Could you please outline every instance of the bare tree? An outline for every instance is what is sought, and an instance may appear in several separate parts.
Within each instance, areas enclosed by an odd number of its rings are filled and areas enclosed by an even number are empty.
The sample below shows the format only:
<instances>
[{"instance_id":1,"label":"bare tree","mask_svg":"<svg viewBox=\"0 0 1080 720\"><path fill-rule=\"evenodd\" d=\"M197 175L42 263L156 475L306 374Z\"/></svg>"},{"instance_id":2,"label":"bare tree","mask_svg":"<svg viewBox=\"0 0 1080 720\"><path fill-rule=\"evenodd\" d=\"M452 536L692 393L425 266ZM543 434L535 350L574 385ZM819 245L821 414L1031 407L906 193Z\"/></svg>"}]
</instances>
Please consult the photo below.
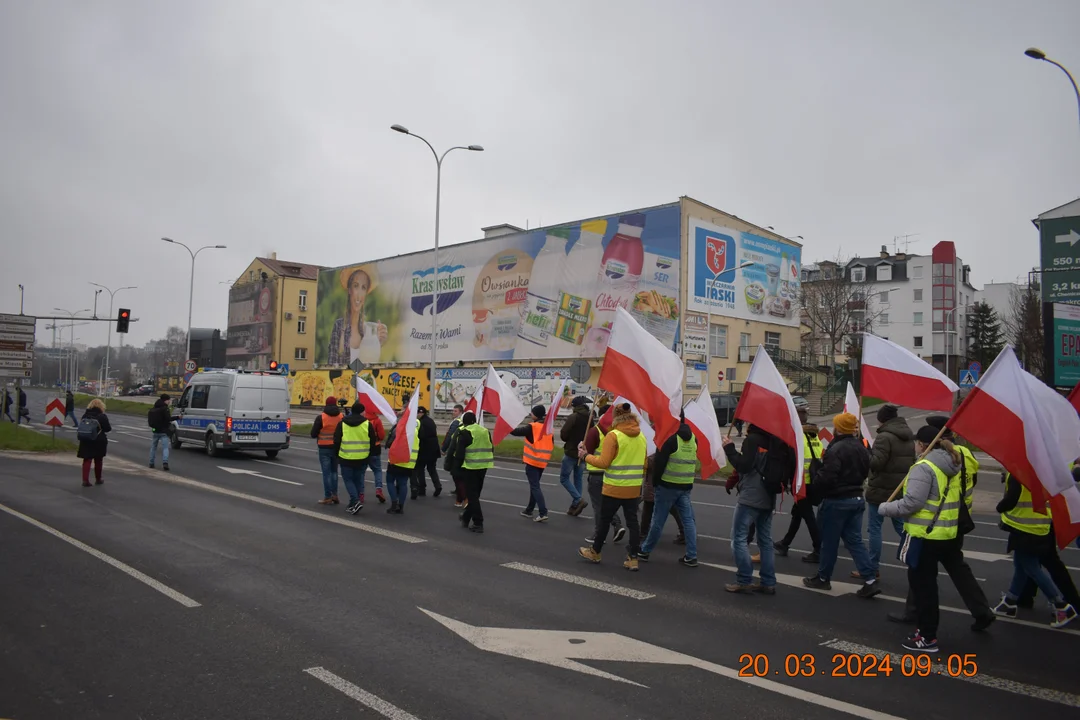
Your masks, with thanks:
<instances>
[{"instance_id":1,"label":"bare tree","mask_svg":"<svg viewBox=\"0 0 1080 720\"><path fill-rule=\"evenodd\" d=\"M801 304L802 322L811 329L811 335L820 339L825 346L824 352L831 360L835 355L846 351L845 340L848 336L861 332L872 331L873 322L881 313L874 310L874 288L871 282L853 282L847 267L848 260L837 258L837 260L818 263L818 270L809 270L806 280L801 284ZM815 344L812 339L810 344L816 350Z\"/></svg>"},{"instance_id":2,"label":"bare tree","mask_svg":"<svg viewBox=\"0 0 1080 720\"><path fill-rule=\"evenodd\" d=\"M1030 283L1026 286L1014 289L1012 294L1011 311L1003 319L1007 341L1013 345L1018 358L1026 370L1037 377L1042 377L1045 366L1044 337L1041 290L1038 283Z\"/></svg>"}]
</instances>

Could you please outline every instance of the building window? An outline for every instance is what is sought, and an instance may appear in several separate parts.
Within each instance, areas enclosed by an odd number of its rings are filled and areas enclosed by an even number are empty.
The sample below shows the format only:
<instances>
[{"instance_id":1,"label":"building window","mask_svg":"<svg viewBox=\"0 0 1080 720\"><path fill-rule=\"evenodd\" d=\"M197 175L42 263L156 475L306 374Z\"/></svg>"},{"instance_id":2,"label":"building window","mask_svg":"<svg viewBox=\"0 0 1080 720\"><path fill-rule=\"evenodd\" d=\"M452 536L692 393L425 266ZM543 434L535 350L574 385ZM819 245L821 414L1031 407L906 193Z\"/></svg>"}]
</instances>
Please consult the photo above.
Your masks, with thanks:
<instances>
[{"instance_id":1,"label":"building window","mask_svg":"<svg viewBox=\"0 0 1080 720\"><path fill-rule=\"evenodd\" d=\"M923 347L923 336L913 336L913 344L914 348L919 349Z\"/></svg>"},{"instance_id":2,"label":"building window","mask_svg":"<svg viewBox=\"0 0 1080 720\"><path fill-rule=\"evenodd\" d=\"M912 267L912 279L921 279L923 276L923 267L920 265Z\"/></svg>"},{"instance_id":3,"label":"building window","mask_svg":"<svg viewBox=\"0 0 1080 720\"><path fill-rule=\"evenodd\" d=\"M876 277L877 281L892 281L892 266L889 264L882 264L877 266L876 271Z\"/></svg>"},{"instance_id":4,"label":"building window","mask_svg":"<svg viewBox=\"0 0 1080 720\"><path fill-rule=\"evenodd\" d=\"M859 282L857 283L865 282L866 276L866 269L863 267L855 267L851 269L850 275L852 282Z\"/></svg>"},{"instance_id":5,"label":"building window","mask_svg":"<svg viewBox=\"0 0 1080 720\"><path fill-rule=\"evenodd\" d=\"M940 309L936 309L932 311L933 315L933 321L932 328L933 332L942 332L944 329L944 311Z\"/></svg>"},{"instance_id":6,"label":"building window","mask_svg":"<svg viewBox=\"0 0 1080 720\"><path fill-rule=\"evenodd\" d=\"M889 291L883 291L879 293L879 302L884 303L889 303Z\"/></svg>"},{"instance_id":7,"label":"building window","mask_svg":"<svg viewBox=\"0 0 1080 720\"><path fill-rule=\"evenodd\" d=\"M886 313L884 313L879 316L879 325L889 325L889 315Z\"/></svg>"},{"instance_id":8,"label":"building window","mask_svg":"<svg viewBox=\"0 0 1080 720\"><path fill-rule=\"evenodd\" d=\"M306 334L306 317L299 317L297 324L297 330L298 334Z\"/></svg>"},{"instance_id":9,"label":"building window","mask_svg":"<svg viewBox=\"0 0 1080 720\"><path fill-rule=\"evenodd\" d=\"M764 345L769 347L780 348L781 336L779 332L772 332L766 331L764 335Z\"/></svg>"},{"instance_id":10,"label":"building window","mask_svg":"<svg viewBox=\"0 0 1080 720\"><path fill-rule=\"evenodd\" d=\"M307 310L307 290L300 290L299 292L298 305L300 310Z\"/></svg>"},{"instance_id":11,"label":"building window","mask_svg":"<svg viewBox=\"0 0 1080 720\"><path fill-rule=\"evenodd\" d=\"M713 357L727 357L727 326L710 325L710 355Z\"/></svg>"},{"instance_id":12,"label":"building window","mask_svg":"<svg viewBox=\"0 0 1080 720\"><path fill-rule=\"evenodd\" d=\"M913 316L913 324L919 326L923 324L923 312L915 312Z\"/></svg>"},{"instance_id":13,"label":"building window","mask_svg":"<svg viewBox=\"0 0 1080 720\"><path fill-rule=\"evenodd\" d=\"M303 347L296 347L295 350L294 360L307 360L307 348Z\"/></svg>"},{"instance_id":14,"label":"building window","mask_svg":"<svg viewBox=\"0 0 1080 720\"><path fill-rule=\"evenodd\" d=\"M923 302L923 289L914 289L914 302Z\"/></svg>"}]
</instances>

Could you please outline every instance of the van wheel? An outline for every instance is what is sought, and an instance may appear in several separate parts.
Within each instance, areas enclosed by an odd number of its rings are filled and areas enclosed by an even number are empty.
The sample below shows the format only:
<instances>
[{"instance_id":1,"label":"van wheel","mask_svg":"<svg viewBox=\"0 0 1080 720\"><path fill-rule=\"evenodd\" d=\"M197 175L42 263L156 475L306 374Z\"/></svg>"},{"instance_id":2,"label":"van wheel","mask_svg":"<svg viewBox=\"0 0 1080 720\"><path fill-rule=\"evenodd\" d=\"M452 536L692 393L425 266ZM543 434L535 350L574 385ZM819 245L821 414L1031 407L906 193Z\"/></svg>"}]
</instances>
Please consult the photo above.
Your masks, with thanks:
<instances>
[{"instance_id":1,"label":"van wheel","mask_svg":"<svg viewBox=\"0 0 1080 720\"><path fill-rule=\"evenodd\" d=\"M208 457L215 457L219 455L219 450L215 439L213 433L208 433L205 442L205 452Z\"/></svg>"},{"instance_id":2,"label":"van wheel","mask_svg":"<svg viewBox=\"0 0 1080 720\"><path fill-rule=\"evenodd\" d=\"M265 453L268 459L275 459L278 455L279 450L266 450Z\"/></svg>"},{"instance_id":3,"label":"van wheel","mask_svg":"<svg viewBox=\"0 0 1080 720\"><path fill-rule=\"evenodd\" d=\"M182 443L179 439L175 433L170 439L170 444L172 449L181 449Z\"/></svg>"}]
</instances>

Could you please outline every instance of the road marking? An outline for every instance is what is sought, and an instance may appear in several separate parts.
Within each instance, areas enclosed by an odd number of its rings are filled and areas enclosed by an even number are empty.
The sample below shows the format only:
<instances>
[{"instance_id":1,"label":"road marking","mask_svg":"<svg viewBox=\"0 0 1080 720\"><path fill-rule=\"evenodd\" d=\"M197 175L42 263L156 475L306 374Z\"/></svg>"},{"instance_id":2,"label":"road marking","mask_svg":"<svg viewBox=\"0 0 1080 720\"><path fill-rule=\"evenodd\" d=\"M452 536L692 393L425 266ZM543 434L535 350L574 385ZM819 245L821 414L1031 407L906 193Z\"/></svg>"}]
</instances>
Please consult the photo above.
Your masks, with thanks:
<instances>
[{"instance_id":1,"label":"road marking","mask_svg":"<svg viewBox=\"0 0 1080 720\"><path fill-rule=\"evenodd\" d=\"M321 667L313 667L303 671L381 715L392 720L419 720L415 716L372 694Z\"/></svg>"},{"instance_id":2,"label":"road marking","mask_svg":"<svg viewBox=\"0 0 1080 720\"><path fill-rule=\"evenodd\" d=\"M178 476L165 476L157 475L153 478L164 482L178 484L209 491L297 514L336 524L412 544L425 543L426 539L393 531L351 520L326 515L322 513L295 507L290 505Z\"/></svg>"},{"instance_id":3,"label":"road marking","mask_svg":"<svg viewBox=\"0 0 1080 720\"><path fill-rule=\"evenodd\" d=\"M1070 633L1080 635L1080 628L1073 628L1069 627L1061 628L1052 628L1048 623L1041 623L1028 620L1007 618L1003 616L997 616L997 621L1012 624L1016 624L1039 629L1052 631L1056 633ZM939 604L939 610L943 612L948 612L970 616L970 611L965 608L956 608ZM877 599L906 604L906 598L892 596L883 594L876 597Z\"/></svg>"},{"instance_id":4,"label":"road marking","mask_svg":"<svg viewBox=\"0 0 1080 720\"><path fill-rule=\"evenodd\" d=\"M303 483L276 478L259 473L255 471L239 468L235 468L227 466L218 466L219 469L231 474L241 474L275 481L286 484L301 486Z\"/></svg>"},{"instance_id":5,"label":"road marking","mask_svg":"<svg viewBox=\"0 0 1080 720\"><path fill-rule=\"evenodd\" d=\"M284 464L279 462L266 460L254 460L254 462L260 463L283 468L287 468L321 475L321 470L319 470Z\"/></svg>"},{"instance_id":6,"label":"road marking","mask_svg":"<svg viewBox=\"0 0 1080 720\"><path fill-rule=\"evenodd\" d=\"M972 677L950 675L943 664L933 664L932 669L934 674L1012 693L1080 709L1080 695L1044 688L1015 681L991 676L978 672ZM900 654L839 640L831 640L821 644L826 647L843 652L856 655L874 655L881 659L887 656L898 669L901 665L902 659Z\"/></svg>"},{"instance_id":7,"label":"road marking","mask_svg":"<svg viewBox=\"0 0 1080 720\"><path fill-rule=\"evenodd\" d=\"M859 590L863 585L839 581L831 581L831 590L809 588L803 584L803 578L799 576L781 573L775 573L777 583L835 597L852 594ZM705 562L700 562L701 565L732 572L736 572L737 568L729 566Z\"/></svg>"},{"instance_id":8,"label":"road marking","mask_svg":"<svg viewBox=\"0 0 1080 720\"><path fill-rule=\"evenodd\" d=\"M188 608L201 607L200 603L152 578L138 570L42 522L0 503L1 510L34 526L112 566L184 606Z\"/></svg>"},{"instance_id":9,"label":"road marking","mask_svg":"<svg viewBox=\"0 0 1080 720\"><path fill-rule=\"evenodd\" d=\"M503 567L586 587L638 600L645 600L655 597L655 595L637 590L565 573L522 563L513 562L500 565Z\"/></svg>"},{"instance_id":10,"label":"road marking","mask_svg":"<svg viewBox=\"0 0 1080 720\"><path fill-rule=\"evenodd\" d=\"M480 650L526 660L645 688L641 684L583 664L577 660L605 661L694 667L738 682L869 720L900 720L895 716L807 691L772 680L755 677L741 677L737 670L614 633L562 631L482 627L474 626L418 608L427 615Z\"/></svg>"}]
</instances>

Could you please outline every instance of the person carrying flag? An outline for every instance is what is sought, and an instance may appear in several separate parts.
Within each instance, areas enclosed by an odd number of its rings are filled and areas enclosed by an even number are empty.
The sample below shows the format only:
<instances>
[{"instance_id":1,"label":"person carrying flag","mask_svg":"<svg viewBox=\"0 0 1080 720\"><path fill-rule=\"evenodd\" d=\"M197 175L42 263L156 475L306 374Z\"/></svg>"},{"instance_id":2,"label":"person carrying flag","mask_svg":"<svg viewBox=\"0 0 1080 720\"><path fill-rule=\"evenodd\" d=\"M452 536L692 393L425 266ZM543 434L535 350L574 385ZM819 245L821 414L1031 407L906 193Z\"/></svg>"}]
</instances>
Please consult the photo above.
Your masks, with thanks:
<instances>
[{"instance_id":1,"label":"person carrying flag","mask_svg":"<svg viewBox=\"0 0 1080 720\"><path fill-rule=\"evenodd\" d=\"M472 412L465 412L461 418L461 423L454 446L454 466L459 469L465 488L467 500L463 511L459 516L462 526L476 533L484 533L484 520L480 499L487 470L493 467L494 463L493 447L490 433L486 427L477 423L476 415Z\"/></svg>"},{"instance_id":2,"label":"person carrying flag","mask_svg":"<svg viewBox=\"0 0 1080 720\"><path fill-rule=\"evenodd\" d=\"M554 447L553 436L544 432L544 422L547 412L543 405L536 405L531 409L530 422L511 431L509 435L524 438L522 461L525 466L525 473L529 484L530 496L527 505L520 515L538 522L548 522L548 511L541 486L541 479L543 472L550 460ZM534 506L538 511L538 515L533 519Z\"/></svg>"}]
</instances>

